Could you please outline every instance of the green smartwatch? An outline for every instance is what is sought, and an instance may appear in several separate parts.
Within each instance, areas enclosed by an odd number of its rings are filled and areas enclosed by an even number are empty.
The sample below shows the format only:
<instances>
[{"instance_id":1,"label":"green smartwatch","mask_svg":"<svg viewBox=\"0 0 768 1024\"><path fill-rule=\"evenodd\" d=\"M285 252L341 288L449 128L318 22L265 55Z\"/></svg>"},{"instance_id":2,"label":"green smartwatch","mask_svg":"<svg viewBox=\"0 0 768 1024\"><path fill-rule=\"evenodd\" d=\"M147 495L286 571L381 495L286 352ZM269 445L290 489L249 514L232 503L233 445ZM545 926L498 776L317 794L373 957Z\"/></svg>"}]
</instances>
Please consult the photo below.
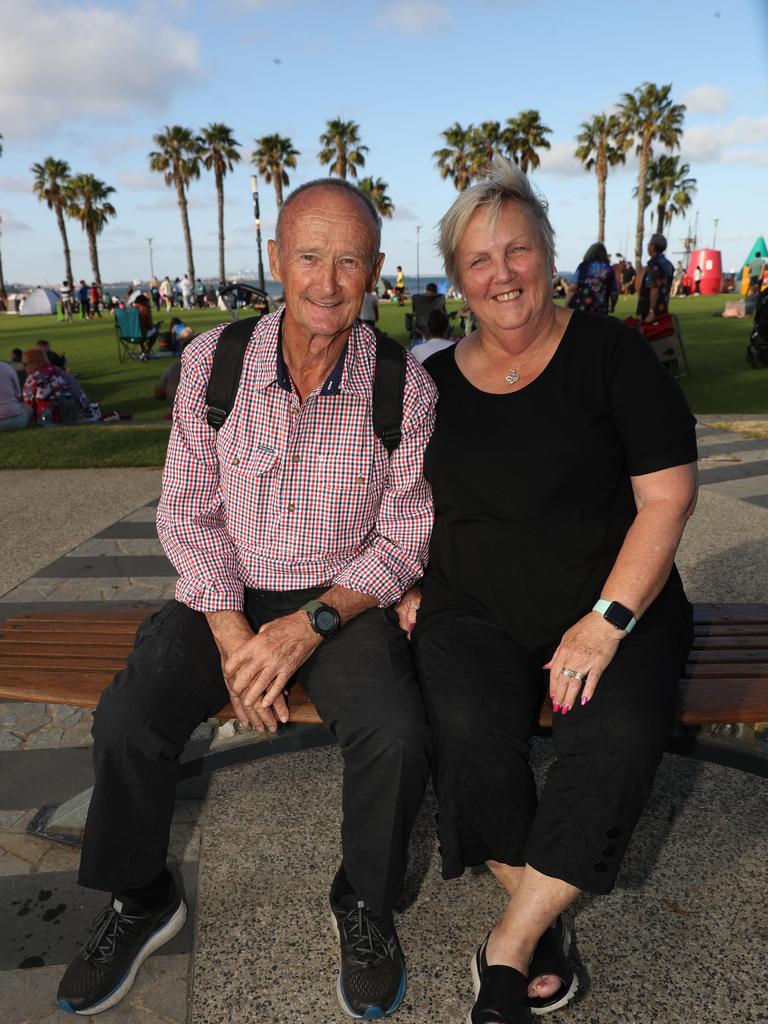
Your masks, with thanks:
<instances>
[{"instance_id":1,"label":"green smartwatch","mask_svg":"<svg viewBox=\"0 0 768 1024\"><path fill-rule=\"evenodd\" d=\"M313 599L302 606L301 610L305 611L313 630L324 639L328 639L337 633L341 626L341 619L338 611L331 606Z\"/></svg>"},{"instance_id":2,"label":"green smartwatch","mask_svg":"<svg viewBox=\"0 0 768 1024\"><path fill-rule=\"evenodd\" d=\"M635 618L633 612L618 602L599 599L594 606L592 610L601 614L605 620L617 629L630 633L638 622Z\"/></svg>"}]
</instances>

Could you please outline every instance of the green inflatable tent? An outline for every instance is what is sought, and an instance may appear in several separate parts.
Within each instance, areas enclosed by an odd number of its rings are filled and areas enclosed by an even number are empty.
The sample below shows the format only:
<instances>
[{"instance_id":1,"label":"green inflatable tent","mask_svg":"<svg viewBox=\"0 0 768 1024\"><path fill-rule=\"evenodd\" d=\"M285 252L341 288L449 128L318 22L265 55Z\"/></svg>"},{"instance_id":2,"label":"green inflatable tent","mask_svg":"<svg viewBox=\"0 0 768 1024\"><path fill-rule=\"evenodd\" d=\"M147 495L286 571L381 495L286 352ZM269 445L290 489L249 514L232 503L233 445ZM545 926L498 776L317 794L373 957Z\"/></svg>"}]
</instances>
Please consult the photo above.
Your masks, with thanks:
<instances>
[{"instance_id":1,"label":"green inflatable tent","mask_svg":"<svg viewBox=\"0 0 768 1024\"><path fill-rule=\"evenodd\" d=\"M768 255L768 247L763 236L758 236L752 248L743 263L742 266L749 264L758 254L764 258Z\"/></svg>"}]
</instances>

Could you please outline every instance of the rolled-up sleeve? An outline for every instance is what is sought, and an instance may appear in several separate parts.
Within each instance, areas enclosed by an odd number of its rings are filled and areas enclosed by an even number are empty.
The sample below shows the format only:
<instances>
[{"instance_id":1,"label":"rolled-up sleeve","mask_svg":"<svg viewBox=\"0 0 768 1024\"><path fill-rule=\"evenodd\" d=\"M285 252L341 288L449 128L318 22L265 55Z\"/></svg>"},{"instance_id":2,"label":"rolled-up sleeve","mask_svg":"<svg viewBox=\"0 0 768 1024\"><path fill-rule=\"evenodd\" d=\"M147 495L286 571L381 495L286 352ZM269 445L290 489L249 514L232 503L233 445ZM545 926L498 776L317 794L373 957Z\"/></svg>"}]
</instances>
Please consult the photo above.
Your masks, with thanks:
<instances>
[{"instance_id":1,"label":"rolled-up sleeve","mask_svg":"<svg viewBox=\"0 0 768 1024\"><path fill-rule=\"evenodd\" d=\"M419 366L414 371L415 361L408 360L418 388L406 388L401 444L392 455L375 525L363 549L333 580L334 584L375 596L382 608L397 602L405 591L424 574L434 515L431 489L423 474L424 453L434 427L435 417L436 390L428 374Z\"/></svg>"},{"instance_id":2,"label":"rolled-up sleeve","mask_svg":"<svg viewBox=\"0 0 768 1024\"><path fill-rule=\"evenodd\" d=\"M176 589L176 599L198 611L243 610L244 584L239 575L236 550L227 531L225 511L219 484L219 472L215 449L216 433L205 421L205 393L214 344L220 329L198 339L201 344L187 350L182 360L182 374L174 405L173 423L163 476L162 494L157 513L157 530L164 552L179 573Z\"/></svg>"}]
</instances>

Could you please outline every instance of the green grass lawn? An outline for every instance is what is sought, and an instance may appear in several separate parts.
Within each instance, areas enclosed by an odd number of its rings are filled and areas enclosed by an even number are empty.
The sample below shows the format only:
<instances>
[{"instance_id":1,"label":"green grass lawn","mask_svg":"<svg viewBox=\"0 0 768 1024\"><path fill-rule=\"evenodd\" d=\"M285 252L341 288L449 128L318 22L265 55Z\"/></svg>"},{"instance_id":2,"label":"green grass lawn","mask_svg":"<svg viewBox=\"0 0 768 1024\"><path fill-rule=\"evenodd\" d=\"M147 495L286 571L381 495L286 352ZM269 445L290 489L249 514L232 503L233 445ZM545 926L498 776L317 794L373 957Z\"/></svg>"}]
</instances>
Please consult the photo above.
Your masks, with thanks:
<instances>
[{"instance_id":1,"label":"green grass lawn","mask_svg":"<svg viewBox=\"0 0 768 1024\"><path fill-rule=\"evenodd\" d=\"M47 338L55 350L66 352L69 368L76 373L92 401L99 401L105 414L113 410L134 416L131 426L99 426L34 429L0 435L0 468L131 466L159 466L163 463L169 425L163 418L169 407L151 396L154 384L169 362L165 359L119 364L112 317L101 320L60 323L53 317L0 316L0 359L9 359L12 347L29 348L40 338ZM725 296L718 296L672 300L672 309L679 317L690 365L690 373L681 383L695 413L768 414L768 370L752 370L745 361L745 351L752 320L730 320L712 316L724 307ZM405 343L404 313L411 311L409 305L380 304L380 329ZM222 321L222 314L216 310L187 311L183 318L199 332ZM621 299L615 314L622 318L634 311L634 299Z\"/></svg>"}]
</instances>

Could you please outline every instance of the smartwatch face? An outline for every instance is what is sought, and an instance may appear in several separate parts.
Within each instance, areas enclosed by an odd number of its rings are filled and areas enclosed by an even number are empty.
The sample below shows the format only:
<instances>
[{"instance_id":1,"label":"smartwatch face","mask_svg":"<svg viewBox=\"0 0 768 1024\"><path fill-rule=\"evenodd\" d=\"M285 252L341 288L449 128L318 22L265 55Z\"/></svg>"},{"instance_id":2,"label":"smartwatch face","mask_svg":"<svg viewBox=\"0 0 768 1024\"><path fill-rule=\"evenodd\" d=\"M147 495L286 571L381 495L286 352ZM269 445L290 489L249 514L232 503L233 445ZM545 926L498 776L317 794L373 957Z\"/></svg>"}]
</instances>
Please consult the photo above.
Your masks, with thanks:
<instances>
[{"instance_id":1,"label":"smartwatch face","mask_svg":"<svg viewBox=\"0 0 768 1024\"><path fill-rule=\"evenodd\" d=\"M322 635L332 634L338 628L339 622L339 617L336 611L327 607L324 607L317 610L314 617L315 624L318 632Z\"/></svg>"},{"instance_id":2,"label":"smartwatch face","mask_svg":"<svg viewBox=\"0 0 768 1024\"><path fill-rule=\"evenodd\" d=\"M605 619L617 628L625 631L633 617L633 613L618 602L612 602L604 614Z\"/></svg>"}]
</instances>

